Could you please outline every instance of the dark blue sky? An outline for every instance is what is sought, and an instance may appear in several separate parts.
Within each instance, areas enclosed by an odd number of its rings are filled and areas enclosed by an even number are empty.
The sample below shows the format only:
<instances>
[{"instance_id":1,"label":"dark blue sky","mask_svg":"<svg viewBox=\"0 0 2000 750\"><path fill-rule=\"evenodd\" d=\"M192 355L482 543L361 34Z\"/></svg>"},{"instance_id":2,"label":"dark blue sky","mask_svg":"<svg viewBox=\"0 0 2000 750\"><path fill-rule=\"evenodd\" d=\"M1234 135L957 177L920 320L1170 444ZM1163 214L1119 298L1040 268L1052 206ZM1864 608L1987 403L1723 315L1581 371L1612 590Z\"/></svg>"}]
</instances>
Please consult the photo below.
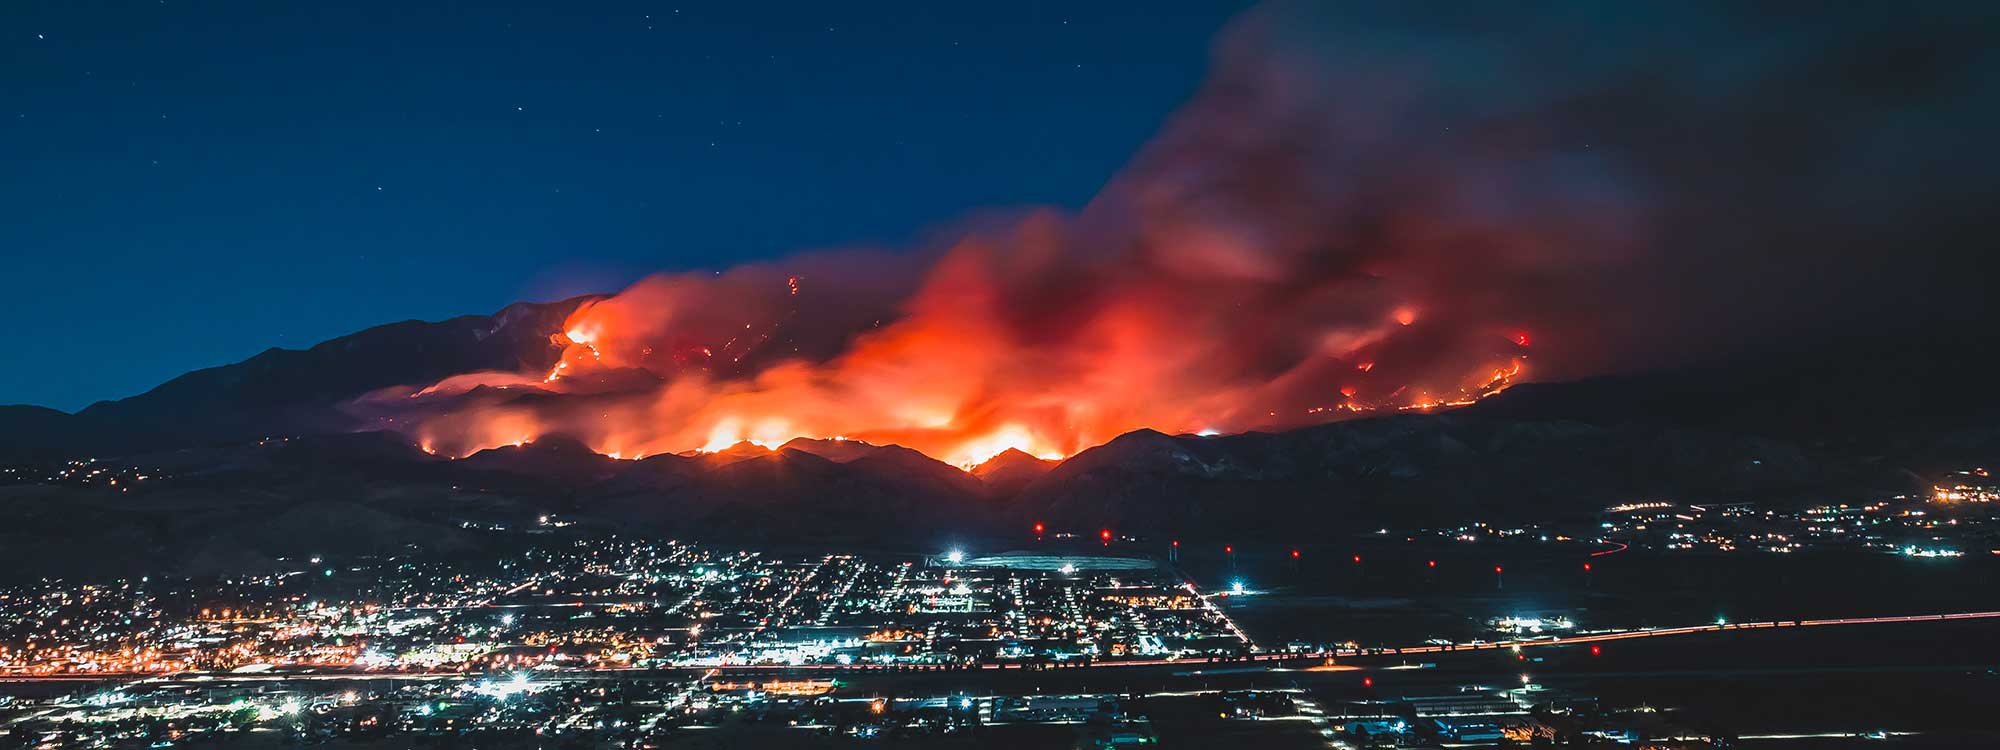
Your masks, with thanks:
<instances>
[{"instance_id":1,"label":"dark blue sky","mask_svg":"<svg viewBox=\"0 0 2000 750\"><path fill-rule=\"evenodd\" d=\"M612 290L652 270L716 267L818 247L864 244L908 245L927 230L984 207L1034 204L1081 206L1199 83L1211 37L1244 3L915 3L858 7L843 3L603 3L413 7L411 3L101 2L10 2L0 9L0 290L16 332L0 351L0 402L74 408L139 392L186 370L239 360L271 346L298 348L378 323L489 312L513 301Z\"/></svg>"}]
</instances>

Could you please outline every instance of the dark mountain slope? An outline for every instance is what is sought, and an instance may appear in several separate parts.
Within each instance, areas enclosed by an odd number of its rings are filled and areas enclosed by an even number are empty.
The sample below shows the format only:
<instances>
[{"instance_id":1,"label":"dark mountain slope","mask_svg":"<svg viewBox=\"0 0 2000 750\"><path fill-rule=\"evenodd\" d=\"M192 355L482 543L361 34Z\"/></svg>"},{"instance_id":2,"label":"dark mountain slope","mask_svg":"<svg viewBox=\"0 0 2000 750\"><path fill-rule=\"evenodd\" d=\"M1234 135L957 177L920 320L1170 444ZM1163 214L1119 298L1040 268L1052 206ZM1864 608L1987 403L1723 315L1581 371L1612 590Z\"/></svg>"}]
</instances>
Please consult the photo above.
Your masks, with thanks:
<instances>
[{"instance_id":1,"label":"dark mountain slope","mask_svg":"<svg viewBox=\"0 0 2000 750\"><path fill-rule=\"evenodd\" d=\"M1856 494L1909 488L1913 479L1897 464L1822 453L1788 441L1650 426L1603 426L1565 421L1529 421L1462 415L1403 415L1331 424L1284 433L1210 437L1168 436L1150 430L1130 433L1070 459L1024 489L1016 503L1051 522L1077 527L1108 524L1136 531L1262 536L1307 527L1341 532L1364 525L1564 516L1638 498L1777 501L1830 492Z\"/></svg>"},{"instance_id":2,"label":"dark mountain slope","mask_svg":"<svg viewBox=\"0 0 2000 750\"><path fill-rule=\"evenodd\" d=\"M1009 448L972 469L971 473L986 485L990 494L996 497L1010 497L1035 480L1052 470L1059 462L1040 459L1015 448Z\"/></svg>"},{"instance_id":3,"label":"dark mountain slope","mask_svg":"<svg viewBox=\"0 0 2000 750\"><path fill-rule=\"evenodd\" d=\"M571 311L589 297L544 304L516 303L492 315L469 315L438 322L409 321L379 326L300 350L271 349L238 363L186 373L136 397L96 403L73 415L21 407L0 408L0 452L20 456L23 446L51 453L130 453L209 443L235 442L264 436L348 431L366 427L334 407L341 402L383 387L435 381L454 374L483 370L533 370L550 368L561 353L551 340Z\"/></svg>"}]
</instances>

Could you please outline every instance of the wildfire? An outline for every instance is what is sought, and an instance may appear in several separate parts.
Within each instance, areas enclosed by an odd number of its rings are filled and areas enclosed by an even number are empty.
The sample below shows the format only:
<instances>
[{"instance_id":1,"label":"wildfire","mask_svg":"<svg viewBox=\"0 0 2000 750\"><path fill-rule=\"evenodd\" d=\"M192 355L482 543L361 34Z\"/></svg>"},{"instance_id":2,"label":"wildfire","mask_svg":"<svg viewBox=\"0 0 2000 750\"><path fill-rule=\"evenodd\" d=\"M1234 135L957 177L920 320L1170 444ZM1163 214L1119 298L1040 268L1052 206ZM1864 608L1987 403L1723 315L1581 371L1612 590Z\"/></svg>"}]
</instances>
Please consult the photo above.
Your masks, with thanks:
<instances>
[{"instance_id":1,"label":"wildfire","mask_svg":"<svg viewBox=\"0 0 2000 750\"><path fill-rule=\"evenodd\" d=\"M1047 448L1029 429L1017 424L1009 424L992 433L971 439L961 445L943 460L969 470L1010 449L1021 451L1045 460L1060 460L1065 457L1062 452Z\"/></svg>"},{"instance_id":2,"label":"wildfire","mask_svg":"<svg viewBox=\"0 0 2000 750\"><path fill-rule=\"evenodd\" d=\"M586 359L592 362L602 362L602 355L593 343L597 337L597 329L575 326L551 337L553 344L567 346L562 360L557 363L544 379L543 383L552 383L564 375L575 361Z\"/></svg>"},{"instance_id":3,"label":"wildfire","mask_svg":"<svg viewBox=\"0 0 2000 750\"><path fill-rule=\"evenodd\" d=\"M793 438L846 438L906 445L968 470L1010 449L1054 461L1133 429L1155 426L1208 433L1277 428L1370 412L1422 411L1467 405L1512 386L1525 370L1526 333L1517 331L1496 337L1517 349L1503 364L1474 372L1464 385L1443 390L1410 386L1411 370L1348 357L1296 363L1292 373L1263 382L1235 383L1200 377L1177 379L1175 367L1189 365L1188 354L1175 349L1176 333L1159 319L1128 312L1095 322L1097 330L1064 343L1051 358L1029 341L997 346L1011 338L985 310L919 307L917 314L857 337L849 350L825 362L782 359L745 376L729 377L706 364L719 348L738 361L758 354L758 346L741 344L742 331L765 329L761 341L789 334L785 326L753 322L723 327L728 336L713 345L682 343L677 348L697 356L656 359L650 353L672 342L627 340L629 308L613 300L579 308L564 331L550 337L561 356L535 391L559 398L482 403L413 420L425 452L460 456L491 447L526 445L541 434L557 433L581 439L603 454L619 457L690 451L721 452L743 443L774 450ZM1365 382L1339 382L1325 388L1336 402L1289 409L1243 407L1298 398L1289 377L1306 381L1340 372L1359 373ZM1349 337L1367 351L1394 354L1399 339L1387 331L1423 331L1397 307L1383 317L1392 328ZM601 395L569 384L575 375L644 372L638 388ZM469 393L469 384L438 384L404 398L420 402ZM585 415L560 396L606 399ZM784 297L797 297L795 275L781 284ZM1038 377L1038 366L1063 368L1060 377ZM498 373L496 393L517 384Z\"/></svg>"},{"instance_id":4,"label":"wildfire","mask_svg":"<svg viewBox=\"0 0 2000 750\"><path fill-rule=\"evenodd\" d=\"M783 418L767 418L747 427L742 418L724 417L711 430L705 443L697 450L704 453L720 452L742 443L747 443L773 451L794 437L816 437L801 433Z\"/></svg>"},{"instance_id":5,"label":"wildfire","mask_svg":"<svg viewBox=\"0 0 2000 750\"><path fill-rule=\"evenodd\" d=\"M356 402L441 455L456 455L556 434L620 456L726 450L743 442L773 449L792 439L836 436L913 448L957 466L974 466L1010 449L1058 459L1142 427L1177 433L1277 430L1361 415L1451 408L1498 393L1527 376L1528 344L1547 326L1562 324L1540 296L1509 293L1564 274L1618 238L1621 217L1602 200L1573 200L1560 192L1590 180L1540 181L1547 171L1497 169L1489 143L1377 151L1381 134L1342 131L1391 118L1317 116L1350 110L1346 101L1318 102L1258 61L1226 59L1212 86L1182 112L1081 213L1034 212L1012 221L986 222L912 255L851 251L810 254L722 271L658 275L575 308L523 371L466 373ZM1576 363L1558 359L1551 373L1575 375Z\"/></svg>"}]
</instances>

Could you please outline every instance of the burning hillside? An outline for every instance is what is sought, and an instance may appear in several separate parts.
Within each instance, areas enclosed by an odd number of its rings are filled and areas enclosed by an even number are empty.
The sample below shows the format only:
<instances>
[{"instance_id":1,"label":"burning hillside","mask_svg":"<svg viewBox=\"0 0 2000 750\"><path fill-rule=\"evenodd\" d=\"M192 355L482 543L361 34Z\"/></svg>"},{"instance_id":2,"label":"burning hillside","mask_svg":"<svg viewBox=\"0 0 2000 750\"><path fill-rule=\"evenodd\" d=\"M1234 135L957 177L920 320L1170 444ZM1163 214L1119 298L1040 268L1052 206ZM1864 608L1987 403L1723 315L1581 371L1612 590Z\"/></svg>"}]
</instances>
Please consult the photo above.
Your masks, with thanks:
<instances>
[{"instance_id":1,"label":"burning hillside","mask_svg":"<svg viewBox=\"0 0 2000 750\"><path fill-rule=\"evenodd\" d=\"M1061 457L1137 428L1193 432L1288 428L1371 411L1449 407L1499 391L1528 373L1539 321L1511 291L1614 250L1623 221L1582 162L1554 173L1547 154L1452 137L1416 142L1398 132L1416 104L1314 67L1252 24L1220 47L1216 72L1191 103L1078 215L1046 210L966 231L952 245L920 255L817 254L714 274L662 274L579 308L550 340L561 356L547 372L476 373L371 396L371 404L394 403L403 428L433 450L453 456L555 433L573 437L606 454L628 457L724 448L742 440L773 447L795 437L843 437L909 446L958 465L973 465L1013 447L1039 457Z\"/></svg>"},{"instance_id":2,"label":"burning hillside","mask_svg":"<svg viewBox=\"0 0 2000 750\"><path fill-rule=\"evenodd\" d=\"M1846 90L1806 64L1726 89L1658 61L1701 58L1712 47L1754 54L1763 43L1753 29L1717 26L1683 49L1604 44L1598 67L1558 65L1541 45L1497 50L1481 35L1488 25L1522 26L1560 38L1566 17L1501 14L1469 18L1457 28L1409 27L1401 44L1365 43L1340 31L1352 23L1400 29L1394 6L1360 17L1286 23L1286 7L1253 13L1224 35L1203 88L1082 211L1035 210L966 226L941 245L910 254L823 252L715 273L661 274L580 306L548 337L547 370L470 373L373 393L349 408L449 456L560 434L622 458L835 436L911 447L964 467L1011 449L1057 458L1138 428L1187 433L1283 429L1365 413L1464 405L1528 377L1563 378L1655 364L1774 336L1782 305L1814 305L1820 291L1783 294L1788 275L1705 271L1747 245L1766 249L1758 263L1781 268L1839 246L1840 216L1785 229L1744 206L1787 206L1805 191L1791 172L1728 174L1731 207L1714 199L1720 177L1691 167L1699 156L1777 127L1749 94L1772 87L1839 105ZM1794 124L1824 143L1842 143L1853 124L1822 118ZM1671 112L1702 128L1662 139L1655 124Z\"/></svg>"}]
</instances>

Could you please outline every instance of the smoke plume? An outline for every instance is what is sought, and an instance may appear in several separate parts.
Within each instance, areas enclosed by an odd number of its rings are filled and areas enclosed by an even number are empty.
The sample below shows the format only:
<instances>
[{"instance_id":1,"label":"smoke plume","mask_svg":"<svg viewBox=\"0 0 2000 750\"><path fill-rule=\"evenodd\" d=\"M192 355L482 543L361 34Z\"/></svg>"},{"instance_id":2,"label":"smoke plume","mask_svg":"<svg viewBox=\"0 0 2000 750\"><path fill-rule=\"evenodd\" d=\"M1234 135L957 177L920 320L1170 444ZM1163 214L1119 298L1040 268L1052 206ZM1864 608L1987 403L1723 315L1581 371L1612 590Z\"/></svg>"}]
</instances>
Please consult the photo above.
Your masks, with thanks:
<instances>
[{"instance_id":1,"label":"smoke plume","mask_svg":"<svg viewBox=\"0 0 2000 750\"><path fill-rule=\"evenodd\" d=\"M432 450L454 455L557 433L624 457L828 436L907 445L956 464L974 464L1009 447L1059 457L1142 426L1172 432L1281 429L1362 414L1465 404L1523 379L1560 379L1720 356L1858 320L1916 323L1977 318L1984 303L1942 302L1890 310L1922 289L1956 289L1957 232L1979 220L1983 183L1951 153L1974 146L1971 124L1990 114L1992 49L1956 20L1816 9L1814 18L1756 14L1729 5L1634 8L1619 3L1466 8L1399 2L1344 7L1269 5L1236 20L1215 45L1211 77L1082 211L1035 210L962 228L947 244L913 253L812 253L723 272L662 274L580 307L551 339L561 361L548 372L473 373L369 397Z\"/></svg>"}]
</instances>

